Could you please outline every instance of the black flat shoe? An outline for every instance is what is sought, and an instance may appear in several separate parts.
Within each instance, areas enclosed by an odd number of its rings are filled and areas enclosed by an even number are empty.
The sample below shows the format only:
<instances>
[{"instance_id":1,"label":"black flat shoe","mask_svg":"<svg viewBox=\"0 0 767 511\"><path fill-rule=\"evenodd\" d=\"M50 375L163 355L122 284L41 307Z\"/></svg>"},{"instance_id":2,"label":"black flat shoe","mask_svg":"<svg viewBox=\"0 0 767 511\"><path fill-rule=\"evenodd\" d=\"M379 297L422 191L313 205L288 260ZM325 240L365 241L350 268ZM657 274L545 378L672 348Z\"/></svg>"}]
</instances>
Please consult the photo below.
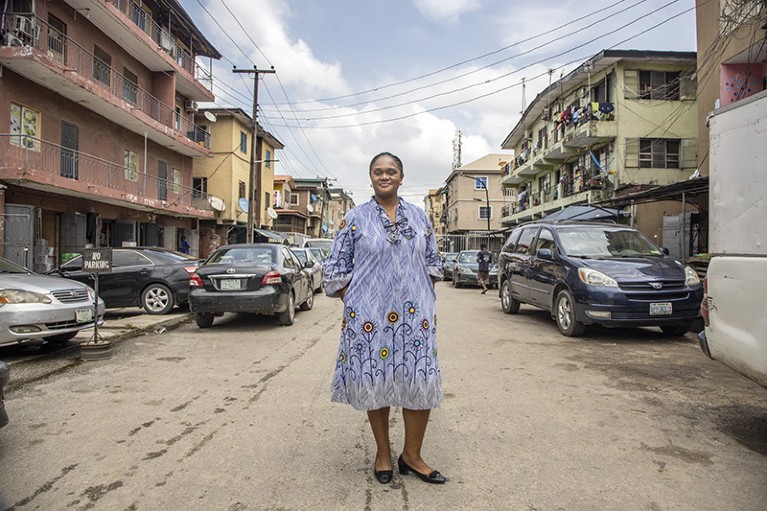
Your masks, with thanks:
<instances>
[{"instance_id":1,"label":"black flat shoe","mask_svg":"<svg viewBox=\"0 0 767 511\"><path fill-rule=\"evenodd\" d=\"M423 474L410 467L403 459L402 454L398 459L398 466L400 474L406 475L411 472L420 478L422 481L433 484L443 484L446 482L446 478L438 471L434 470L428 475Z\"/></svg>"},{"instance_id":2,"label":"black flat shoe","mask_svg":"<svg viewBox=\"0 0 767 511\"><path fill-rule=\"evenodd\" d=\"M393 470L384 470L380 471L376 470L374 465L374 474L379 483L384 484L390 483L393 477Z\"/></svg>"}]
</instances>

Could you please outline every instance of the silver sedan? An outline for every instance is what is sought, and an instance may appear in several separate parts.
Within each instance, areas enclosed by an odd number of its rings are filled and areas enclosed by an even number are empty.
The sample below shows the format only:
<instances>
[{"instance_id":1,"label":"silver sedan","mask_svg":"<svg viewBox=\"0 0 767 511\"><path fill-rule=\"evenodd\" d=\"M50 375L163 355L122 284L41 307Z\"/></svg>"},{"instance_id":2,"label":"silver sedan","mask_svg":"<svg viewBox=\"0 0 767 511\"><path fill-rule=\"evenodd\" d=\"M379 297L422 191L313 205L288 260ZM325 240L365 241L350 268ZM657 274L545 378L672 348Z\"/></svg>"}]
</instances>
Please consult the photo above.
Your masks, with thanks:
<instances>
[{"instance_id":1,"label":"silver sedan","mask_svg":"<svg viewBox=\"0 0 767 511\"><path fill-rule=\"evenodd\" d=\"M58 277L39 275L6 259L0 257L0 346L15 345L35 339L45 339L46 341L64 343L75 337L79 331L94 327L95 315L102 324L105 307L103 300L99 299L98 312L94 315L94 291L90 286L71 280Z\"/></svg>"}]
</instances>

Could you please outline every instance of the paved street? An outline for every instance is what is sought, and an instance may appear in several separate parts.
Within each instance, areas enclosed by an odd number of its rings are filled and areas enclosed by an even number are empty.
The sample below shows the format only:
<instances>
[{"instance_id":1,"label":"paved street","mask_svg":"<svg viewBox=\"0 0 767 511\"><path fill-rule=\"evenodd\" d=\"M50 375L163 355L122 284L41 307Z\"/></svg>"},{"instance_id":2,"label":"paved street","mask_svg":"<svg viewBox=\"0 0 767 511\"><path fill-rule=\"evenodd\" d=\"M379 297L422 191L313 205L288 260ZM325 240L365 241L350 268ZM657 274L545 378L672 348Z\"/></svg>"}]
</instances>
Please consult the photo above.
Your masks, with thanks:
<instances>
[{"instance_id":1,"label":"paved street","mask_svg":"<svg viewBox=\"0 0 767 511\"><path fill-rule=\"evenodd\" d=\"M561 337L546 313L525 307L517 317L503 314L494 291L482 296L477 289L454 289L438 283L438 335L446 401L432 413L423 456L450 479L445 486L430 486L411 476L396 475L392 486L377 484L371 472L375 449L364 413L328 401L340 325L341 302L318 296L313 311L298 313L294 327L281 327L274 318L227 315L205 331L188 322L177 328L119 341L110 361L60 364L58 370L13 388L7 397L11 423L0 431L0 508L52 510L285 510L500 509L543 510L763 510L767 497L767 391L703 356L693 335L676 339L663 338L659 330L593 330L583 340ZM392 413L392 449L398 454L402 445L402 416ZM12 377L40 359L14 363ZM71 350L49 355L54 359L72 359Z\"/></svg>"}]
</instances>

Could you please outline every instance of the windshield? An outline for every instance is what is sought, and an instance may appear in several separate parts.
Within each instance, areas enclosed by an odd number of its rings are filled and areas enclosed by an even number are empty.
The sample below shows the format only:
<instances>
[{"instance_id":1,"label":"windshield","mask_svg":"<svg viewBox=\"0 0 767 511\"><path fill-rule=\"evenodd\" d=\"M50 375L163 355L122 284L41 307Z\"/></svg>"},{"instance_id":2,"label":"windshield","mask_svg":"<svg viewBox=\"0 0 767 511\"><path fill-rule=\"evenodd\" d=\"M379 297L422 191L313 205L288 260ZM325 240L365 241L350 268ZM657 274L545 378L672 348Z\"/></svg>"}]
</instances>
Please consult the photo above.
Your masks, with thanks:
<instances>
[{"instance_id":1,"label":"windshield","mask_svg":"<svg viewBox=\"0 0 767 511\"><path fill-rule=\"evenodd\" d=\"M302 264L305 264L307 261L307 256L305 251L301 250L294 250L293 252Z\"/></svg>"},{"instance_id":2,"label":"windshield","mask_svg":"<svg viewBox=\"0 0 767 511\"><path fill-rule=\"evenodd\" d=\"M638 231L628 230L598 229L599 228L575 229L559 229L558 234L563 252L568 256L592 258L641 257L645 256L662 257L663 255L660 249L653 244Z\"/></svg>"},{"instance_id":3,"label":"windshield","mask_svg":"<svg viewBox=\"0 0 767 511\"><path fill-rule=\"evenodd\" d=\"M4 258L0 258L0 273L30 273L28 270Z\"/></svg>"},{"instance_id":4,"label":"windshield","mask_svg":"<svg viewBox=\"0 0 767 511\"><path fill-rule=\"evenodd\" d=\"M304 247L316 247L325 249L330 250L332 243L333 239L310 239L305 242Z\"/></svg>"},{"instance_id":5,"label":"windshield","mask_svg":"<svg viewBox=\"0 0 767 511\"><path fill-rule=\"evenodd\" d=\"M177 261L191 261L199 259L191 255L179 252L169 250L153 249L145 249L146 252Z\"/></svg>"},{"instance_id":6,"label":"windshield","mask_svg":"<svg viewBox=\"0 0 767 511\"><path fill-rule=\"evenodd\" d=\"M444 260L446 262L452 262L456 260L457 256L457 254L453 253L447 253L446 255L445 253Z\"/></svg>"},{"instance_id":7,"label":"windshield","mask_svg":"<svg viewBox=\"0 0 767 511\"><path fill-rule=\"evenodd\" d=\"M269 265L274 264L275 251L270 248L264 247L255 247L242 248L237 247L233 248L220 250L211 255L206 264L221 264L244 265Z\"/></svg>"}]
</instances>

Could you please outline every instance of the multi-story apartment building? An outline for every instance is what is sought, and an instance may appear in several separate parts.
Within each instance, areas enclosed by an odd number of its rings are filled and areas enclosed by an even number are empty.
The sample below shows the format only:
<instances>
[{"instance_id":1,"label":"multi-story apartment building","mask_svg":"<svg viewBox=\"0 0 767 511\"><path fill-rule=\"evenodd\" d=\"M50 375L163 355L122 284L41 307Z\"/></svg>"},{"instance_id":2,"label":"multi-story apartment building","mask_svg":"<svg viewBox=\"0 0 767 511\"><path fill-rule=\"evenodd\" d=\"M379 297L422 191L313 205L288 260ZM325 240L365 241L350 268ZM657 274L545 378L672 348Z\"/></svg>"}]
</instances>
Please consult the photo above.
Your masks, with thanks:
<instances>
[{"instance_id":1,"label":"multi-story apartment building","mask_svg":"<svg viewBox=\"0 0 767 511\"><path fill-rule=\"evenodd\" d=\"M446 203L445 198L448 191L444 188L440 188L438 189L430 189L424 199L424 209L433 227L435 235L439 237L445 234L445 225L443 221L443 215L445 215L445 211Z\"/></svg>"},{"instance_id":2,"label":"multi-story apartment building","mask_svg":"<svg viewBox=\"0 0 767 511\"><path fill-rule=\"evenodd\" d=\"M353 199L348 193L341 188L332 188L328 190L329 195L328 210L326 217L326 221L328 228L327 237L333 237L338 230L340 224L347 212L355 206Z\"/></svg>"},{"instance_id":3,"label":"multi-story apartment building","mask_svg":"<svg viewBox=\"0 0 767 511\"><path fill-rule=\"evenodd\" d=\"M301 245L300 239L306 235L306 229L309 219L309 215L305 210L299 211L300 202L300 197L296 190L296 185L292 177L287 175L276 175L274 179L273 206L277 214L277 218L274 222L274 230L287 235L292 238L297 245ZM297 234L299 239L295 239Z\"/></svg>"},{"instance_id":4,"label":"multi-story apartment building","mask_svg":"<svg viewBox=\"0 0 767 511\"><path fill-rule=\"evenodd\" d=\"M250 167L253 126L252 117L239 108L226 109L212 108L199 110L194 121L203 129L211 133L211 147L214 157L195 160L193 184L195 197L208 198L216 213L215 220L201 222L201 239L211 236L233 243L246 241L248 189L250 178ZM256 164L256 180L254 184L254 228L272 229L275 224L269 209L273 206L276 161L275 152L285 147L278 139L259 125L257 142L261 147L260 153L262 161Z\"/></svg>"},{"instance_id":5,"label":"multi-story apartment building","mask_svg":"<svg viewBox=\"0 0 767 511\"><path fill-rule=\"evenodd\" d=\"M633 190L649 185L665 185L685 180L695 171L697 163L697 115L695 74L696 54L692 52L621 50L605 50L582 64L576 69L541 92L529 106L502 144L503 149L515 150L515 157L504 169L503 186L518 189L518 200L503 212L503 225L510 226L534 219L573 204L590 204L610 197L622 190ZM648 206L640 206L635 212L638 219L643 219L645 233L653 236L661 229L663 213L681 207L675 203Z\"/></svg>"},{"instance_id":6,"label":"multi-story apartment building","mask_svg":"<svg viewBox=\"0 0 767 511\"><path fill-rule=\"evenodd\" d=\"M328 237L329 227L327 222L328 188L327 178L296 178L292 178L296 187L293 193L297 195L295 209L308 217L305 234L312 238L321 238Z\"/></svg>"},{"instance_id":7,"label":"multi-story apartment building","mask_svg":"<svg viewBox=\"0 0 767 511\"><path fill-rule=\"evenodd\" d=\"M507 154L489 154L473 162L453 170L446 180L445 188L447 192L444 200L446 204L446 214L443 230L449 234L461 234L473 231L493 231L501 228L501 210L508 204L514 201L514 189L504 189L501 185L504 167L513 155Z\"/></svg>"},{"instance_id":8,"label":"multi-story apartment building","mask_svg":"<svg viewBox=\"0 0 767 511\"><path fill-rule=\"evenodd\" d=\"M208 41L176 0L151 0L138 3L126 0L7 0L1 14L0 79L0 178L5 189L0 199L1 251L16 261L33 267L29 254L40 256L34 268L43 269L86 246L119 246L132 243L177 248L183 235L196 251L198 222L214 216L207 202L192 199L192 160L211 155L209 133L193 123L198 101L213 101L211 76L196 63L198 57L220 58L220 54Z\"/></svg>"},{"instance_id":9,"label":"multi-story apartment building","mask_svg":"<svg viewBox=\"0 0 767 511\"><path fill-rule=\"evenodd\" d=\"M722 107L767 89L767 46L765 42L765 27L767 23L767 7L762 0L717 0L696 2L698 54L698 127L700 138L699 142L698 163L702 175L708 175L709 132L707 125L707 115L716 108Z\"/></svg>"}]
</instances>

